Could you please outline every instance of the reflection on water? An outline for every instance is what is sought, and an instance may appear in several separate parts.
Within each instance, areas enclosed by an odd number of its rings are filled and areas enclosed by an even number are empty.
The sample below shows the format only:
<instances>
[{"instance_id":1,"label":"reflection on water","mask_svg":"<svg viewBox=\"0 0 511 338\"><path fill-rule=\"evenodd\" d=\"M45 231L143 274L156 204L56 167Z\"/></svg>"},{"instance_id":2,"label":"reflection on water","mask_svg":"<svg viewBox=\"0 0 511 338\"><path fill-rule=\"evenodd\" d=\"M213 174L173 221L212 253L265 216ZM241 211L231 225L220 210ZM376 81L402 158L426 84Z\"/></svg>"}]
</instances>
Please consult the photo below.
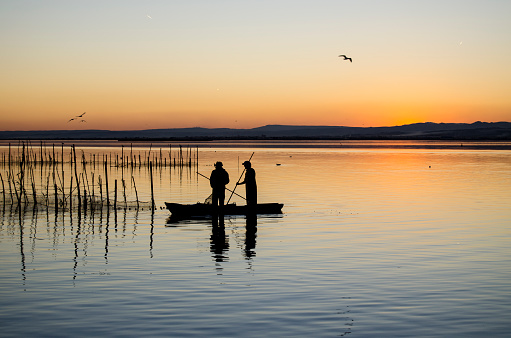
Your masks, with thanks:
<instances>
[{"instance_id":1,"label":"reflection on water","mask_svg":"<svg viewBox=\"0 0 511 338\"><path fill-rule=\"evenodd\" d=\"M72 261L74 262L73 271L73 280L77 275L77 269L80 258L85 259L90 256L89 247L93 245L95 252L101 247L104 263L108 265L110 236L126 238L137 235L139 212L125 210L118 212L114 210L110 213L99 212L91 213L89 218L78 218L73 213L57 214L42 213L35 209L25 213L19 218L19 213L14 207L3 210L0 226L3 240L18 240L19 254L21 270L23 272L22 279L26 281L26 256L32 262L46 250L54 251L53 256L59 255L59 248L63 245L70 245L73 253ZM147 249L151 254L152 250L154 231L154 215L149 212L144 215L149 221L149 239ZM98 240L104 243L100 247L96 247Z\"/></svg>"},{"instance_id":2,"label":"reflection on water","mask_svg":"<svg viewBox=\"0 0 511 338\"><path fill-rule=\"evenodd\" d=\"M220 263L229 260L228 254L229 248L229 237L226 233L225 228L225 220L223 216L213 217L211 229L212 229L211 240L211 252L215 262ZM245 236L243 252L244 257L249 260L256 256L257 219L257 215L247 215L246 217ZM219 271L223 270L222 269L220 264L217 265Z\"/></svg>"},{"instance_id":3,"label":"reflection on water","mask_svg":"<svg viewBox=\"0 0 511 338\"><path fill-rule=\"evenodd\" d=\"M246 220L246 225L245 248L245 256L248 260L256 256L255 247L256 249L257 226L257 215L247 215Z\"/></svg>"},{"instance_id":4,"label":"reflection on water","mask_svg":"<svg viewBox=\"0 0 511 338\"><path fill-rule=\"evenodd\" d=\"M229 239L225 232L225 225L223 216L213 217L212 221L211 248L211 252L213 256L214 261L218 263L228 261ZM218 266L218 270L221 270L219 263Z\"/></svg>"},{"instance_id":5,"label":"reflection on water","mask_svg":"<svg viewBox=\"0 0 511 338\"><path fill-rule=\"evenodd\" d=\"M511 309L511 212L510 208L511 152L498 150L352 149L304 148L258 148L253 158L261 202L284 202L284 215L267 217L228 217L170 221L168 211L161 209L163 202L197 203L211 194L208 182L191 171L160 167L154 173L154 193L157 209L104 208L88 209L79 216L76 209L19 208L7 204L1 209L0 222L0 323L4 337L33 336L238 336L241 331L248 336L363 336L422 336L505 337L511 329L507 315ZM199 172L210 172L214 162L220 160L234 178L242 173L239 166L255 149L212 148L201 153ZM150 200L150 182L148 170L142 169L123 173L134 176L141 202ZM116 168L110 168L109 177L123 176ZM127 186L127 196L135 196L134 188Z\"/></svg>"}]
</instances>

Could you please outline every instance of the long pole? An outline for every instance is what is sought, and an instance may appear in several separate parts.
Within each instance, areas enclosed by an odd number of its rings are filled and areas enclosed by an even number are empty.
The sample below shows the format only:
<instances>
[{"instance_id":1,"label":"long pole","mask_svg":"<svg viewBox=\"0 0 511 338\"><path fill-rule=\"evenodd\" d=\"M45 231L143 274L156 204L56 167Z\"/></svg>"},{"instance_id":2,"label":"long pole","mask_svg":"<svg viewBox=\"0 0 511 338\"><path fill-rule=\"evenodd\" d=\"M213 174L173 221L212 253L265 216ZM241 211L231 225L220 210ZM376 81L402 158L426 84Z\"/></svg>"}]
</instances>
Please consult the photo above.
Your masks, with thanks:
<instances>
[{"instance_id":1,"label":"long pole","mask_svg":"<svg viewBox=\"0 0 511 338\"><path fill-rule=\"evenodd\" d=\"M230 201L238 184L243 176L246 170L246 169L245 167L237 182L234 188L228 201L227 202L228 205ZM250 162L254 154L254 152L253 152L248 161Z\"/></svg>"},{"instance_id":2,"label":"long pole","mask_svg":"<svg viewBox=\"0 0 511 338\"><path fill-rule=\"evenodd\" d=\"M242 198L246 200L246 198L236 193L235 193L231 190L227 188L225 189L228 190L228 191L233 193ZM209 180L210 179L206 176L198 172L197 173L197 174Z\"/></svg>"}]
</instances>

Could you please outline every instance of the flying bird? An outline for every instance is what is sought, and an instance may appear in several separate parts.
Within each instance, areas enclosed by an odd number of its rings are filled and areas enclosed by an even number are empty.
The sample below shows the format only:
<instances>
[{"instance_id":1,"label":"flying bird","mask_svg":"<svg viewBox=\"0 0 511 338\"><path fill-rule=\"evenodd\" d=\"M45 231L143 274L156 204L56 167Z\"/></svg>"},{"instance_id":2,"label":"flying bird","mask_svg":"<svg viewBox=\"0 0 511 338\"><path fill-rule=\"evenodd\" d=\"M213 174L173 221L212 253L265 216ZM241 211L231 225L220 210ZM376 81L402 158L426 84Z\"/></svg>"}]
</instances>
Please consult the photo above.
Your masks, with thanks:
<instances>
[{"instance_id":1,"label":"flying bird","mask_svg":"<svg viewBox=\"0 0 511 338\"><path fill-rule=\"evenodd\" d=\"M69 121L68 119L68 123L78 118L84 117L83 116L87 113L85 112L81 114L76 116L75 117L70 119ZM80 122L86 122L83 118Z\"/></svg>"},{"instance_id":2,"label":"flying bird","mask_svg":"<svg viewBox=\"0 0 511 338\"><path fill-rule=\"evenodd\" d=\"M350 60L348 61L352 62L352 58L350 58L345 55L339 55L339 57L343 57L344 59L342 60Z\"/></svg>"}]
</instances>

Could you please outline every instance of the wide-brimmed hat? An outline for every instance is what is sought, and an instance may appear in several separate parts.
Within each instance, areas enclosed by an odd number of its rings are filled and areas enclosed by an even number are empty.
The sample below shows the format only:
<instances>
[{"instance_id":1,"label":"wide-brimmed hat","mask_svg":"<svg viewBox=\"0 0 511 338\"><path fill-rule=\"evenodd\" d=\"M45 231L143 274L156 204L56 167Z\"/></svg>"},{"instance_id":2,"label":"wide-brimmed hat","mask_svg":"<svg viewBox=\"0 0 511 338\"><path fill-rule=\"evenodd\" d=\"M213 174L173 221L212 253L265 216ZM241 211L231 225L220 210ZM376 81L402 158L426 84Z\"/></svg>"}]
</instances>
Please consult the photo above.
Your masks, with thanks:
<instances>
[{"instance_id":1,"label":"wide-brimmed hat","mask_svg":"<svg viewBox=\"0 0 511 338\"><path fill-rule=\"evenodd\" d=\"M219 161L215 163L215 167L222 167L223 165L223 163Z\"/></svg>"},{"instance_id":2,"label":"wide-brimmed hat","mask_svg":"<svg viewBox=\"0 0 511 338\"><path fill-rule=\"evenodd\" d=\"M251 162L250 161L246 161L241 164L245 165L251 165Z\"/></svg>"}]
</instances>

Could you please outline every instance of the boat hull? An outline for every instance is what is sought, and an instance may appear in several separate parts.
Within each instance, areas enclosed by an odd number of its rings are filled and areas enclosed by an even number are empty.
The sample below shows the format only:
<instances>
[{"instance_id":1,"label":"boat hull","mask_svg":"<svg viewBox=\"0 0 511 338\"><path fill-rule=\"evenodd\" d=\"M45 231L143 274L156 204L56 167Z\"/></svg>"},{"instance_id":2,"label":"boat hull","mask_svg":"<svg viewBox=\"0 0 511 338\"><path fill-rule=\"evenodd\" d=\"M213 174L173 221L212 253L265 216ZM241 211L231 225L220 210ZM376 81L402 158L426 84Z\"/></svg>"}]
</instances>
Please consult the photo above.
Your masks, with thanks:
<instances>
[{"instance_id":1,"label":"boat hull","mask_svg":"<svg viewBox=\"0 0 511 338\"><path fill-rule=\"evenodd\" d=\"M171 212L173 217L198 217L211 216L220 214L225 215L239 215L262 214L282 214L282 210L283 204L279 203L264 203L253 206L230 204L223 206L223 208L217 208L209 204L198 203L194 204L187 204L171 203L165 202L167 209Z\"/></svg>"}]
</instances>

